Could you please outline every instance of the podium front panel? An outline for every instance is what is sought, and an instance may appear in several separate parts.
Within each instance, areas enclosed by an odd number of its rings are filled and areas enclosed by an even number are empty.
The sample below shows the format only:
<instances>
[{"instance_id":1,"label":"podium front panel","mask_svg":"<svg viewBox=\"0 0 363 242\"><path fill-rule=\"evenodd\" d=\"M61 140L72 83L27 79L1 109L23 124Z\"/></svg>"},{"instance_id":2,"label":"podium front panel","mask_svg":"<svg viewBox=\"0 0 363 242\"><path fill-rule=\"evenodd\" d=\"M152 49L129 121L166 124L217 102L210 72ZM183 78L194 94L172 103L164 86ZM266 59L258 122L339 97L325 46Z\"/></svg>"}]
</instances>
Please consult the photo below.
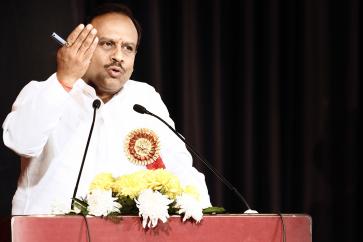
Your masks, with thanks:
<instances>
[{"instance_id":1,"label":"podium front panel","mask_svg":"<svg viewBox=\"0 0 363 242\"><path fill-rule=\"evenodd\" d=\"M243 242L281 242L283 237L283 220L285 229L286 241L291 242L312 242L311 220L310 216L302 214L284 214L281 219L280 215L264 214L260 214L248 215L243 214L239 215L212 215L204 216L203 220L198 224L191 221L182 222L181 216L171 216L166 223L159 222L156 228L146 229L142 228L141 218L137 216L122 216L114 218L86 217L89 231L92 242L107 242L130 241L139 242L143 241L154 242L172 241L175 242ZM87 228L85 219L81 216L14 216L11 222L13 242L87 242Z\"/></svg>"}]
</instances>

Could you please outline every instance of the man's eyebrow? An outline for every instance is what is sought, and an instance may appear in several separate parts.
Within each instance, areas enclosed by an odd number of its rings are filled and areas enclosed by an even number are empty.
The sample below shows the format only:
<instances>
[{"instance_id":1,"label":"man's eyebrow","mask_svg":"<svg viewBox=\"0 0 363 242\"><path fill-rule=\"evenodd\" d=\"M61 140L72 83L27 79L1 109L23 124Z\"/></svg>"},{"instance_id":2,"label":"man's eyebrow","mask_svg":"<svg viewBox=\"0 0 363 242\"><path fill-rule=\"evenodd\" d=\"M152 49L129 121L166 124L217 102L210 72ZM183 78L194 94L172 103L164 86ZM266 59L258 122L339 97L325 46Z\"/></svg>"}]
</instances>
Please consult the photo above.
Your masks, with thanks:
<instances>
[{"instance_id":1,"label":"man's eyebrow","mask_svg":"<svg viewBox=\"0 0 363 242\"><path fill-rule=\"evenodd\" d=\"M136 44L132 42L130 42L124 41L123 44L124 44L136 47Z\"/></svg>"},{"instance_id":2,"label":"man's eyebrow","mask_svg":"<svg viewBox=\"0 0 363 242\"><path fill-rule=\"evenodd\" d=\"M117 41L111 38L107 37L99 36L99 41L113 41L111 42L117 43ZM122 41L123 44L135 46L136 48L136 43L131 42L127 41Z\"/></svg>"},{"instance_id":3,"label":"man's eyebrow","mask_svg":"<svg viewBox=\"0 0 363 242\"><path fill-rule=\"evenodd\" d=\"M100 42L101 40L104 41L106 40L109 41L117 42L111 38L104 37L100 36L99 38Z\"/></svg>"}]
</instances>

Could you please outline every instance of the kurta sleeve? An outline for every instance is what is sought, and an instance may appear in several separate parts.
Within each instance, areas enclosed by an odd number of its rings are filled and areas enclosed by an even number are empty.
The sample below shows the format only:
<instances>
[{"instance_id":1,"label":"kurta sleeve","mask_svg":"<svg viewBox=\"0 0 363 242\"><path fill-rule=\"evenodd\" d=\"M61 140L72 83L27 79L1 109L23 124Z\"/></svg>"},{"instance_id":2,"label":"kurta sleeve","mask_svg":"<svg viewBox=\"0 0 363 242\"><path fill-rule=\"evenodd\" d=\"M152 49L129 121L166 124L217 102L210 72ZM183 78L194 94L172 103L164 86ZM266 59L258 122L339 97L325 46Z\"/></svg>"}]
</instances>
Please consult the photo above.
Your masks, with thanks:
<instances>
[{"instance_id":1,"label":"kurta sleeve","mask_svg":"<svg viewBox=\"0 0 363 242\"><path fill-rule=\"evenodd\" d=\"M64 103L67 98L69 98L69 94L65 91L57 79L56 74L54 74L45 81L32 81L25 86L19 94L14 103L11 111L7 116L3 124L3 141L6 146L22 156L29 157L38 156L41 152L46 143L49 136L52 131L56 126L61 116L64 109Z\"/></svg>"}]
</instances>

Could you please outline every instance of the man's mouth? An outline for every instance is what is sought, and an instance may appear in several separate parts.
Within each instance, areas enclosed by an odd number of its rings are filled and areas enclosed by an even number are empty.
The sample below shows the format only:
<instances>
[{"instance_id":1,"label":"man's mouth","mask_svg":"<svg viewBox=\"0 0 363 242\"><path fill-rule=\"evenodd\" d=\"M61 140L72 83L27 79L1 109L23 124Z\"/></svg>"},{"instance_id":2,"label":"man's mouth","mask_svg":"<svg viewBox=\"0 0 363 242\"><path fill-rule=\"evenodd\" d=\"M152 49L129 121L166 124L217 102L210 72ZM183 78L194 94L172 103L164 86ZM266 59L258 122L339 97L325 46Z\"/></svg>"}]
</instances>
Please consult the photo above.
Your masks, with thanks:
<instances>
[{"instance_id":1,"label":"man's mouth","mask_svg":"<svg viewBox=\"0 0 363 242\"><path fill-rule=\"evenodd\" d=\"M124 70L120 67L113 65L114 66L110 66L106 68L107 73L113 78L119 78L124 72Z\"/></svg>"}]
</instances>

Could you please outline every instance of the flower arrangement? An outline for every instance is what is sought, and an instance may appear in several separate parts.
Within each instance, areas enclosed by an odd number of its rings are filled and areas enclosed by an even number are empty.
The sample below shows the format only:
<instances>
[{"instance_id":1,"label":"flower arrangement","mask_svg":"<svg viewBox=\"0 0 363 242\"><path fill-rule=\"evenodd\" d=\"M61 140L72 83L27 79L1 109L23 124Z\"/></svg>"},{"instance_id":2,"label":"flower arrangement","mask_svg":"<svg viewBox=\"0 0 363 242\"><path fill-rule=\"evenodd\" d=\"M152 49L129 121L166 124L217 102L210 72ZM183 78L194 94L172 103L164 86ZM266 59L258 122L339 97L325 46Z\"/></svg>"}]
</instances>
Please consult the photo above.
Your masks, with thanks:
<instances>
[{"instance_id":1,"label":"flower arrangement","mask_svg":"<svg viewBox=\"0 0 363 242\"><path fill-rule=\"evenodd\" d=\"M203 217L203 209L199 201L199 192L194 186L190 185L182 187L177 177L166 170L161 169L155 170L143 170L130 174L114 178L111 173L102 173L96 176L91 183L89 192L85 198L81 199L74 199L74 208L72 213L88 215L105 216L132 214L142 216L142 226L145 228L152 228L156 226L159 220L166 222L170 214L179 214L183 216L183 222L191 218L198 223Z\"/></svg>"}]
</instances>

